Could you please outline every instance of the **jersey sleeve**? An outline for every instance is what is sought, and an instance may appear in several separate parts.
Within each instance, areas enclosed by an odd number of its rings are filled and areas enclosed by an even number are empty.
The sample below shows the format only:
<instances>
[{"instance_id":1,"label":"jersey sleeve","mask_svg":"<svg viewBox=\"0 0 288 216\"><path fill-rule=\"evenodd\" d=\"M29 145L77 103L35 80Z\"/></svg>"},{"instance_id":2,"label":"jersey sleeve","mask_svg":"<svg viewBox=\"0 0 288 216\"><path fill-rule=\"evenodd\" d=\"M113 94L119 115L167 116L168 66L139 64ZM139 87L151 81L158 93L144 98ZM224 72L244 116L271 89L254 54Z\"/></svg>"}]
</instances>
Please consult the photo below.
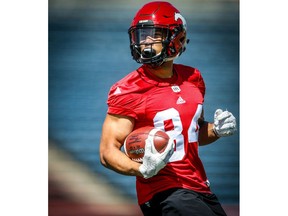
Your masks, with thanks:
<instances>
[{"instance_id":1,"label":"jersey sleeve","mask_svg":"<svg viewBox=\"0 0 288 216\"><path fill-rule=\"evenodd\" d=\"M139 119L139 116L144 112L145 106L145 100L142 98L144 97L138 89L138 85L133 84L133 82L125 83L126 82L121 82L113 85L110 90L107 101L108 109L107 113L120 115L127 116L137 119Z\"/></svg>"},{"instance_id":2,"label":"jersey sleeve","mask_svg":"<svg viewBox=\"0 0 288 216\"><path fill-rule=\"evenodd\" d=\"M194 71L192 75L190 76L188 80L193 83L194 83L194 84L200 91L203 97L204 98L206 90L206 88L204 80L199 70L198 69L194 69Z\"/></svg>"},{"instance_id":3,"label":"jersey sleeve","mask_svg":"<svg viewBox=\"0 0 288 216\"><path fill-rule=\"evenodd\" d=\"M122 95L117 95L109 94L109 96L107 102L108 106L108 110L107 113L112 114L116 114L120 115L127 116L137 119L138 118L137 111L137 104L141 103L139 99L133 95L132 94L126 95L128 94Z\"/></svg>"}]
</instances>

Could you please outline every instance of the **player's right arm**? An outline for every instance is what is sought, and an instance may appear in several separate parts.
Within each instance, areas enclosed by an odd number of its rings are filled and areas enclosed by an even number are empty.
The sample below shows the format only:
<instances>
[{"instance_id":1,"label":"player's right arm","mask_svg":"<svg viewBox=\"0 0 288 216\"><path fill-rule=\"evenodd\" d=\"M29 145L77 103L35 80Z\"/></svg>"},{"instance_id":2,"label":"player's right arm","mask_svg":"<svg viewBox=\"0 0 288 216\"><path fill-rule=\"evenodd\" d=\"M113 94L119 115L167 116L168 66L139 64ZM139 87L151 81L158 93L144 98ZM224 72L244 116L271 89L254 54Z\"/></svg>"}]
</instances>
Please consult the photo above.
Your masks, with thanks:
<instances>
[{"instance_id":1,"label":"player's right arm","mask_svg":"<svg viewBox=\"0 0 288 216\"><path fill-rule=\"evenodd\" d=\"M119 173L124 175L137 176L142 176L139 170L141 164L133 161L124 154L121 150L121 148L127 135L133 130L134 124L134 119L130 117L126 117L124 116L107 114L107 115L103 124L100 145L100 160L102 165Z\"/></svg>"}]
</instances>

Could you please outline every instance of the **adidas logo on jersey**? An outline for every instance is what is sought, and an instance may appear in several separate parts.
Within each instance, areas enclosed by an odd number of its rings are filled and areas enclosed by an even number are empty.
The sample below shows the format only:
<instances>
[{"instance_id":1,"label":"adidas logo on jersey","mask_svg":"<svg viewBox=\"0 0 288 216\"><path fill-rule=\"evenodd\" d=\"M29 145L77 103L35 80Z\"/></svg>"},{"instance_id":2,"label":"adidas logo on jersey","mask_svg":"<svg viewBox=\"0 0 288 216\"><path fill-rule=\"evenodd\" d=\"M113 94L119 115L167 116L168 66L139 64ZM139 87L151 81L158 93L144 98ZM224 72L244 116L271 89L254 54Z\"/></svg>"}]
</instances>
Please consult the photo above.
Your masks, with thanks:
<instances>
[{"instance_id":1,"label":"adidas logo on jersey","mask_svg":"<svg viewBox=\"0 0 288 216\"><path fill-rule=\"evenodd\" d=\"M121 91L119 87L117 87L114 93L114 95L119 94L121 94Z\"/></svg>"},{"instance_id":2,"label":"adidas logo on jersey","mask_svg":"<svg viewBox=\"0 0 288 216\"><path fill-rule=\"evenodd\" d=\"M182 104L187 102L180 96L177 100L176 104Z\"/></svg>"}]
</instances>

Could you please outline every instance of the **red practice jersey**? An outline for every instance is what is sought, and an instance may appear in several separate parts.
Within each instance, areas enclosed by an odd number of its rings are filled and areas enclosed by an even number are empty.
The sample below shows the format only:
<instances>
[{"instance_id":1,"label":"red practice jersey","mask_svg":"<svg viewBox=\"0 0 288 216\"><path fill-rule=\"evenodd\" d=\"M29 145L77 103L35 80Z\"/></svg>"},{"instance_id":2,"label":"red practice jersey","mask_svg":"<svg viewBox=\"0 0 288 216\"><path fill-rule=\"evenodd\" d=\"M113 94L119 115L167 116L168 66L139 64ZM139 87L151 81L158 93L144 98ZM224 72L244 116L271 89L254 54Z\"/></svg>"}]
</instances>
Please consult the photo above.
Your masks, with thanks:
<instances>
[{"instance_id":1,"label":"red practice jersey","mask_svg":"<svg viewBox=\"0 0 288 216\"><path fill-rule=\"evenodd\" d=\"M172 78L161 79L148 72L145 65L129 74L111 87L108 99L108 113L133 117L135 120L135 129L145 126L152 126L164 130L174 139L175 144L175 150L168 163L157 175L148 179L137 177L136 182L136 186L138 201L140 205L148 201L157 193L170 188L184 188L191 189L198 192L211 193L208 184L208 182L204 168L198 154L198 130L199 132L198 120L201 115L205 92L205 85L202 77L199 71L194 68L178 64L174 64L173 68L174 72Z\"/></svg>"}]
</instances>

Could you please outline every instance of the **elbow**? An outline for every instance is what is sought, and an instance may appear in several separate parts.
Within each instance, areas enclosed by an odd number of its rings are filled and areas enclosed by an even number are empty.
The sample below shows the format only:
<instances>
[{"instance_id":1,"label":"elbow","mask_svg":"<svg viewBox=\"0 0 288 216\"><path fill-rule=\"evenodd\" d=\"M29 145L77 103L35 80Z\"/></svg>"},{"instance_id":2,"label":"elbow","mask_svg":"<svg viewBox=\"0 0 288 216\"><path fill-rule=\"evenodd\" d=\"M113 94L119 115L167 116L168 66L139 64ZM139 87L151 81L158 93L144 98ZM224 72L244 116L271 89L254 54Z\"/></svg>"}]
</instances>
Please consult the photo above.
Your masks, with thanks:
<instances>
[{"instance_id":1,"label":"elbow","mask_svg":"<svg viewBox=\"0 0 288 216\"><path fill-rule=\"evenodd\" d=\"M108 168L108 164L106 159L105 158L105 152L104 152L100 150L100 161L101 165L107 168Z\"/></svg>"},{"instance_id":2,"label":"elbow","mask_svg":"<svg viewBox=\"0 0 288 216\"><path fill-rule=\"evenodd\" d=\"M117 170L115 162L113 159L115 157L111 151L112 150L106 149L102 151L100 151L100 161L101 165L108 169L109 169L113 170L117 172Z\"/></svg>"},{"instance_id":3,"label":"elbow","mask_svg":"<svg viewBox=\"0 0 288 216\"><path fill-rule=\"evenodd\" d=\"M105 167L105 168L109 168L109 166L106 160L102 157L100 157L100 161L101 165Z\"/></svg>"},{"instance_id":4,"label":"elbow","mask_svg":"<svg viewBox=\"0 0 288 216\"><path fill-rule=\"evenodd\" d=\"M100 164L105 167L107 168L107 164L105 160L104 159L100 157Z\"/></svg>"}]
</instances>

